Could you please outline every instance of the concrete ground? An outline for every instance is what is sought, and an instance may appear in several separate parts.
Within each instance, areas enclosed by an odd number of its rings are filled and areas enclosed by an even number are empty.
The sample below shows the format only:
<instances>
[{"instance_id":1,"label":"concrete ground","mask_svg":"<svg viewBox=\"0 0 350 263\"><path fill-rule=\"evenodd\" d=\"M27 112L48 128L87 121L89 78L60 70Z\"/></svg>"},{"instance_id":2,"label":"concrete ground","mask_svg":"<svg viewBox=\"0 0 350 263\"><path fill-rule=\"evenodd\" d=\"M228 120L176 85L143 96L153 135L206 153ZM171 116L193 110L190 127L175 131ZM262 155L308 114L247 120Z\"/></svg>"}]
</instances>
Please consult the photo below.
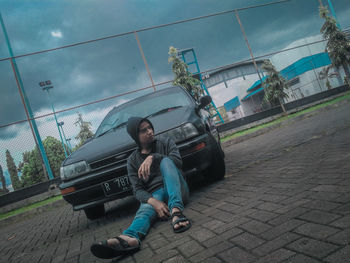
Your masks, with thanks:
<instances>
[{"instance_id":1,"label":"concrete ground","mask_svg":"<svg viewBox=\"0 0 350 263\"><path fill-rule=\"evenodd\" d=\"M187 232L180 234L173 234L169 222L157 222L152 228L143 243L141 251L133 255L120 260L120 262L242 262L349 262L350 251L350 101L344 101L338 104L297 119L287 125L271 130L264 134L236 144L225 144L227 170L225 179L212 185L199 187L192 192L190 201L184 213L193 220L193 227ZM132 197L108 205L108 212L105 218L94 221L87 220L83 212L73 212L70 205L61 202L42 213L26 214L21 218L0 225L0 262L111 262L111 260L100 260L93 257L88 249L93 241L117 235L130 223L138 205Z\"/></svg>"}]
</instances>

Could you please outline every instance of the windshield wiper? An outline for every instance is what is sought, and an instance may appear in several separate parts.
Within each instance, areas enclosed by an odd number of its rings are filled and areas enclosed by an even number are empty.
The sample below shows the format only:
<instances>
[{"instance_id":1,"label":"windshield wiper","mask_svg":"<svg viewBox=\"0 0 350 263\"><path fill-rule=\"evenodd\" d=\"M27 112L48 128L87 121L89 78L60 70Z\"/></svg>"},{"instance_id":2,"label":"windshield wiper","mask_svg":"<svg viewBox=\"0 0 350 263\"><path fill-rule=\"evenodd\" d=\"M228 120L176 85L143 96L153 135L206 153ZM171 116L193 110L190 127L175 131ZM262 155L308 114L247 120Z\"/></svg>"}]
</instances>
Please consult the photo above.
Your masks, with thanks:
<instances>
[{"instance_id":1,"label":"windshield wiper","mask_svg":"<svg viewBox=\"0 0 350 263\"><path fill-rule=\"evenodd\" d=\"M97 136L98 137L100 137L113 130L115 130L120 127L125 125L126 123L127 122L123 122L115 126L108 129Z\"/></svg>"},{"instance_id":2,"label":"windshield wiper","mask_svg":"<svg viewBox=\"0 0 350 263\"><path fill-rule=\"evenodd\" d=\"M157 115L164 113L170 110L176 109L184 106L173 106L175 107L170 107L160 110L145 117L146 118L147 118Z\"/></svg>"},{"instance_id":3,"label":"windshield wiper","mask_svg":"<svg viewBox=\"0 0 350 263\"><path fill-rule=\"evenodd\" d=\"M127 122L123 122L119 124L112 128L113 129L115 130L116 129L125 125L126 125Z\"/></svg>"}]
</instances>

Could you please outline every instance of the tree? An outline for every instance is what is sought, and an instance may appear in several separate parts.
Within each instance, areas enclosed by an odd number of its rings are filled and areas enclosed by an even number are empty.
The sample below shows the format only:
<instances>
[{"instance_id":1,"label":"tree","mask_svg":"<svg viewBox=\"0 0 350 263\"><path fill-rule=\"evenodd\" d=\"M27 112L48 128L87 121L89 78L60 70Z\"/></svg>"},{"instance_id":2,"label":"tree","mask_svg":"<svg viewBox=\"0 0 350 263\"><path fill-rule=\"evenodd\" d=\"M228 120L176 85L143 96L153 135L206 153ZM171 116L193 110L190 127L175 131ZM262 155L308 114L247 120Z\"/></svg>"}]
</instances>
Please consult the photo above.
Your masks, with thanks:
<instances>
[{"instance_id":1,"label":"tree","mask_svg":"<svg viewBox=\"0 0 350 263\"><path fill-rule=\"evenodd\" d=\"M44 181L45 177L41 162L40 156L37 155L38 151L36 147L34 150L27 152L23 153L23 163L19 163L19 170L21 171L22 175L22 185L25 187Z\"/></svg>"},{"instance_id":2,"label":"tree","mask_svg":"<svg viewBox=\"0 0 350 263\"><path fill-rule=\"evenodd\" d=\"M6 153L6 160L7 166L10 176L12 184L14 190L16 190L22 187L22 185L18 176L18 171L16 165L15 165L13 157L11 155L9 150L7 148Z\"/></svg>"},{"instance_id":3,"label":"tree","mask_svg":"<svg viewBox=\"0 0 350 263\"><path fill-rule=\"evenodd\" d=\"M48 136L43 142L44 147L47 154L47 156L54 178L59 177L60 173L60 167L65 158L65 154L60 141L52 136ZM39 158L39 150L37 153ZM67 148L66 144L65 147Z\"/></svg>"},{"instance_id":4,"label":"tree","mask_svg":"<svg viewBox=\"0 0 350 263\"><path fill-rule=\"evenodd\" d=\"M274 104L278 101L284 113L286 113L286 111L282 101L284 100L282 99L289 97L287 93L286 94L284 90L288 88L286 80L284 79L269 60L265 60L262 66L262 70L263 69L267 72L267 76L265 80L263 82L264 87L265 85L265 90L264 101L269 102L272 104Z\"/></svg>"},{"instance_id":5,"label":"tree","mask_svg":"<svg viewBox=\"0 0 350 263\"><path fill-rule=\"evenodd\" d=\"M2 192L4 193L8 193L9 191L6 186L6 182L5 178L3 174L3 170L1 164L0 167L0 178L2 185Z\"/></svg>"},{"instance_id":6,"label":"tree","mask_svg":"<svg viewBox=\"0 0 350 263\"><path fill-rule=\"evenodd\" d=\"M203 96L203 92L200 86L200 82L198 79L194 78L192 74L188 71L188 65L179 58L177 49L171 46L170 45L168 54L169 54L168 62L173 64L172 65L172 70L175 75L173 82L174 85L184 87L197 101L202 94Z\"/></svg>"},{"instance_id":7,"label":"tree","mask_svg":"<svg viewBox=\"0 0 350 263\"><path fill-rule=\"evenodd\" d=\"M325 79L326 81L326 85L328 90L329 90L333 87L332 86L329 79L332 78L339 76L339 73L335 72L331 72L330 74L330 69L333 68L333 65L329 65L329 66L323 68L321 72L319 72L319 75L321 79Z\"/></svg>"},{"instance_id":8,"label":"tree","mask_svg":"<svg viewBox=\"0 0 350 263\"><path fill-rule=\"evenodd\" d=\"M319 8L319 14L321 18L326 19L320 31L323 35L323 38L327 40L326 49L332 61L333 65L338 69L341 65L344 69L345 73L348 80L350 79L350 74L348 66L350 62L350 46L349 42L346 37L345 33L338 28L336 24L336 20L332 17L328 15L329 11L328 11L327 7L321 6Z\"/></svg>"},{"instance_id":9,"label":"tree","mask_svg":"<svg viewBox=\"0 0 350 263\"><path fill-rule=\"evenodd\" d=\"M45 174L43 170L39 151L36 146L32 151L27 151L23 153L23 161L19 165L19 169L22 173L22 182L23 186L29 186L33 184L42 182L46 180ZM43 142L43 144L53 175L55 178L59 176L59 171L61 164L65 158L65 155L60 141L54 137L48 136Z\"/></svg>"},{"instance_id":10,"label":"tree","mask_svg":"<svg viewBox=\"0 0 350 263\"><path fill-rule=\"evenodd\" d=\"M78 125L79 125L80 129L80 130L77 136L75 138L80 141L79 142L74 149L75 150L79 148L86 140L93 137L94 135L94 134L91 130L91 123L83 120L82 115L81 113L78 113L78 118L76 122L73 124Z\"/></svg>"}]
</instances>

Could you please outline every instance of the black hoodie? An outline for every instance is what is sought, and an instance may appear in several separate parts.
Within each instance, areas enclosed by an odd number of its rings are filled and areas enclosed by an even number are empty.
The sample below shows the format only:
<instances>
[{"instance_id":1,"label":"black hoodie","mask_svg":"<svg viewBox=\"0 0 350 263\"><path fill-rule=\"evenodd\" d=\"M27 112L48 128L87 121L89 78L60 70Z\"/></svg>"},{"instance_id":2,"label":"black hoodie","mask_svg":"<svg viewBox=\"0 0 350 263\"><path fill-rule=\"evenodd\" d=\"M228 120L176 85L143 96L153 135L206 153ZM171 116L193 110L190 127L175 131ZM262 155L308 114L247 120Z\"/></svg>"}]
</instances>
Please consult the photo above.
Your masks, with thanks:
<instances>
[{"instance_id":1,"label":"black hoodie","mask_svg":"<svg viewBox=\"0 0 350 263\"><path fill-rule=\"evenodd\" d=\"M139 137L138 135L139 131L139 127L141 123L141 122L146 121L148 122L153 130L154 132L154 128L152 123L146 118L134 117L132 117L128 119L127 126L127 131L128 133L136 143L140 146Z\"/></svg>"},{"instance_id":2,"label":"black hoodie","mask_svg":"<svg viewBox=\"0 0 350 263\"><path fill-rule=\"evenodd\" d=\"M167 157L171 159L180 170L183 163L178 149L176 145L170 138L160 139L155 139L152 146L152 150L150 155L153 155L153 160L151 168L151 173L149 177L146 181L138 177L138 170L145 158L145 157L141 152L138 134L139 132L139 127L142 121L148 121L154 131L154 128L152 124L148 119L136 117L131 117L127 123L127 131L139 146L129 157L127 161L127 169L129 178L131 183L133 187L133 191L134 195L139 201L143 203L147 203L148 199L152 196L152 192L162 187L163 187L163 179L161 174L159 165L162 158Z\"/></svg>"}]
</instances>

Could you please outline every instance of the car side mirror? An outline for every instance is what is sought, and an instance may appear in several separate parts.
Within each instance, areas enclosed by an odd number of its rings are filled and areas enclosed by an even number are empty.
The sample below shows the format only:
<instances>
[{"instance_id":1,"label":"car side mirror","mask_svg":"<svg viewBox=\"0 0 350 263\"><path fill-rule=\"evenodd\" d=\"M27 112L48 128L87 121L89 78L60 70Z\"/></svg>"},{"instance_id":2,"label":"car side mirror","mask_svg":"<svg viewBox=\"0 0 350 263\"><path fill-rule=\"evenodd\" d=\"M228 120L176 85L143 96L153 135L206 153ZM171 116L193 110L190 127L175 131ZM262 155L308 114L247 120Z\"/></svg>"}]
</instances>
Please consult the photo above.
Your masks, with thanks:
<instances>
[{"instance_id":1,"label":"car side mirror","mask_svg":"<svg viewBox=\"0 0 350 263\"><path fill-rule=\"evenodd\" d=\"M199 98L199 103L198 108L201 109L202 109L208 105L212 102L212 98L208 95L204 96L203 96Z\"/></svg>"}]
</instances>

